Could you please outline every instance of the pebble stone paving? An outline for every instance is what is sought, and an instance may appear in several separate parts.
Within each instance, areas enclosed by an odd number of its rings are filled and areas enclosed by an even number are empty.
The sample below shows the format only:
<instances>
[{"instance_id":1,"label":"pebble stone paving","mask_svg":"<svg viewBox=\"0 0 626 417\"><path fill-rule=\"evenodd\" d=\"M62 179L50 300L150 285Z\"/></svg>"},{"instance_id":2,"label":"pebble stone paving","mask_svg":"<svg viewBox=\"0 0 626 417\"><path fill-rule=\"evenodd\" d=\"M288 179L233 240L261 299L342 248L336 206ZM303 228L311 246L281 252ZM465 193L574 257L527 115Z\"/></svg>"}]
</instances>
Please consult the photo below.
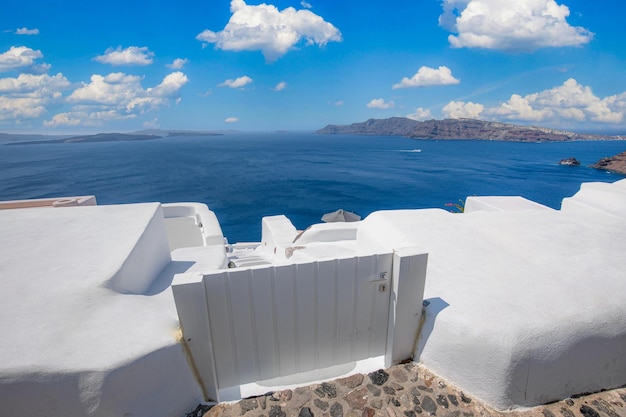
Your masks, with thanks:
<instances>
[{"instance_id":1,"label":"pebble stone paving","mask_svg":"<svg viewBox=\"0 0 626 417\"><path fill-rule=\"evenodd\" d=\"M494 410L478 400L457 389L416 363L410 362L374 372L367 375L359 374L319 384L282 391L268 393L257 397L244 399L238 402L217 404L208 410L208 406L200 406L185 417L416 417L421 416L461 417L626 417L626 387L568 399L546 405L504 412Z\"/></svg>"}]
</instances>

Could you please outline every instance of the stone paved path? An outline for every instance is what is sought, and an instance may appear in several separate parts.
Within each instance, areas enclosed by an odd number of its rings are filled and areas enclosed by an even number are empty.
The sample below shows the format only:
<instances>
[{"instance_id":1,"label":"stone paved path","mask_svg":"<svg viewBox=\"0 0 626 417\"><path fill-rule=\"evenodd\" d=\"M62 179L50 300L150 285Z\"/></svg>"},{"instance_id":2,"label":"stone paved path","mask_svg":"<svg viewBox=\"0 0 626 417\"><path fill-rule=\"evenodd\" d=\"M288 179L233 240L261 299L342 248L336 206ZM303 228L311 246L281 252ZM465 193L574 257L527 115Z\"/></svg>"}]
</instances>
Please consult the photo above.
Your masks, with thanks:
<instances>
[{"instance_id":1,"label":"stone paved path","mask_svg":"<svg viewBox=\"0 0 626 417\"><path fill-rule=\"evenodd\" d=\"M532 417L626 417L626 387L618 389L565 400L529 409L506 412L495 411L478 400L470 397L415 363L396 365L388 370L380 370L367 375L359 374L325 383L272 393L227 404L218 404L205 413L200 408L186 416L191 417L373 417L409 417L428 416L451 417Z\"/></svg>"}]
</instances>

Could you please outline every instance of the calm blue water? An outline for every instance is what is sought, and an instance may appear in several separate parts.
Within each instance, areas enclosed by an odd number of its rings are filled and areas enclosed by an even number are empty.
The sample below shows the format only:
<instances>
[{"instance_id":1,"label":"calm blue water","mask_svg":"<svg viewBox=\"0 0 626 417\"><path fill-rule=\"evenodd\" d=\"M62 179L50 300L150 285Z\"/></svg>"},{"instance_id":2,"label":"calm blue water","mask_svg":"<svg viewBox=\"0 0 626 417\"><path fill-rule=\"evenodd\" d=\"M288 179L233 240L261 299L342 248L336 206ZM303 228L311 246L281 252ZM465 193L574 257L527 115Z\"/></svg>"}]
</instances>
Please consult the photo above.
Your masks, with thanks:
<instances>
[{"instance_id":1,"label":"calm blue water","mask_svg":"<svg viewBox=\"0 0 626 417\"><path fill-rule=\"evenodd\" d=\"M561 199L574 194L582 182L597 181L611 182L625 177L585 167L605 156L610 156L626 150L626 142L612 141L533 144L483 141L429 141L390 137L350 136L303 134L238 134L213 137L182 137L136 142L45 144L25 146L0 146L0 200L5 200L94 194L100 204L154 201L167 202L185 201L204 202L217 213L225 235L232 241L259 241L262 216L285 213L299 229L318 222L324 213L343 208L364 216L376 210L406 208L444 207L445 203L458 201L469 195L519 195L558 209ZM558 160L571 156L576 157L584 165L579 167L558 166Z\"/></svg>"}]
</instances>

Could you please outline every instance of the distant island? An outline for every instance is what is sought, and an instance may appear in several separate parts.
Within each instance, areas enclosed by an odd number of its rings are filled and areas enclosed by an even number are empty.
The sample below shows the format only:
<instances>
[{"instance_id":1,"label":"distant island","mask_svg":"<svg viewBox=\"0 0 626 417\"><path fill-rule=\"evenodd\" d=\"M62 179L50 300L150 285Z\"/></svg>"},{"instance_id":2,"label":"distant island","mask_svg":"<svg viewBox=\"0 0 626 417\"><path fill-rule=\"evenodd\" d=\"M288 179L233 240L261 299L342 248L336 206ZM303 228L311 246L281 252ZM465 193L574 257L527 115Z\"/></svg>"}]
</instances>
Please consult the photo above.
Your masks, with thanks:
<instances>
[{"instance_id":1,"label":"distant island","mask_svg":"<svg viewBox=\"0 0 626 417\"><path fill-rule=\"evenodd\" d=\"M55 135L39 134L17 133L0 133L0 144L6 143L17 142L41 141L45 140L62 139L69 137L73 135Z\"/></svg>"},{"instance_id":2,"label":"distant island","mask_svg":"<svg viewBox=\"0 0 626 417\"><path fill-rule=\"evenodd\" d=\"M202 136L222 136L227 133L237 133L237 130L204 131L182 130L172 130L150 129L140 131L134 132L134 134L153 135L161 137L186 137L195 136L193 137Z\"/></svg>"},{"instance_id":3,"label":"distant island","mask_svg":"<svg viewBox=\"0 0 626 417\"><path fill-rule=\"evenodd\" d=\"M395 117L386 119L370 119L364 122L347 125L329 125L315 132L321 134L350 134L365 135L398 136L416 139L426 139L449 140L453 139L472 140L486 140L524 142L547 142L585 140L624 140L624 136L614 136L591 134L582 134L547 128L532 126L524 126L505 123L484 121L472 119L459 119L429 120L422 122L400 117Z\"/></svg>"},{"instance_id":4,"label":"distant island","mask_svg":"<svg viewBox=\"0 0 626 417\"><path fill-rule=\"evenodd\" d=\"M204 131L174 130L167 130L152 129L129 133L101 133L89 135L72 136L46 135L35 134L31 135L25 134L12 134L0 133L0 142L7 142L6 145L23 145L40 144L63 143L77 143L108 142L131 141L138 141L159 139L167 137L184 137L221 136L226 133L232 133L235 131L218 131L214 132Z\"/></svg>"},{"instance_id":5,"label":"distant island","mask_svg":"<svg viewBox=\"0 0 626 417\"><path fill-rule=\"evenodd\" d=\"M7 143L7 145L30 145L39 144L62 143L98 142L130 141L161 139L161 136L151 135L126 134L118 133L100 133L102 134L75 136L65 138L45 140L32 140L28 141Z\"/></svg>"}]
</instances>

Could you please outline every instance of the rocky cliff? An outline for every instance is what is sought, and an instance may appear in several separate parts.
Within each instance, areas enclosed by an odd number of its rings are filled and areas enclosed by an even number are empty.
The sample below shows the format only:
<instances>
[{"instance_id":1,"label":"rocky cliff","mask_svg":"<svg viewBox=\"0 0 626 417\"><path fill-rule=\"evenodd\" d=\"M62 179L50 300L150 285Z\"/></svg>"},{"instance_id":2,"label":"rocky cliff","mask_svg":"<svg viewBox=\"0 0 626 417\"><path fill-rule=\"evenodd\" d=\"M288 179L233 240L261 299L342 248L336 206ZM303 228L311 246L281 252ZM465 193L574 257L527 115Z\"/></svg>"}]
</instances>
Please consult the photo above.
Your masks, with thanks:
<instances>
[{"instance_id":1,"label":"rocky cliff","mask_svg":"<svg viewBox=\"0 0 626 417\"><path fill-rule=\"evenodd\" d=\"M566 131L532 126L523 126L511 124L470 119L455 119L431 120L420 122L405 118L396 117L387 119L370 119L365 122L348 125L329 125L316 132L322 134L350 134L400 136L423 139L437 139L441 140L450 139L490 140L528 142L616 139L622 138L600 135L580 134Z\"/></svg>"},{"instance_id":2,"label":"rocky cliff","mask_svg":"<svg viewBox=\"0 0 626 417\"><path fill-rule=\"evenodd\" d=\"M626 151L612 157L603 158L599 161L591 166L593 168L615 172L626 175Z\"/></svg>"}]
</instances>

